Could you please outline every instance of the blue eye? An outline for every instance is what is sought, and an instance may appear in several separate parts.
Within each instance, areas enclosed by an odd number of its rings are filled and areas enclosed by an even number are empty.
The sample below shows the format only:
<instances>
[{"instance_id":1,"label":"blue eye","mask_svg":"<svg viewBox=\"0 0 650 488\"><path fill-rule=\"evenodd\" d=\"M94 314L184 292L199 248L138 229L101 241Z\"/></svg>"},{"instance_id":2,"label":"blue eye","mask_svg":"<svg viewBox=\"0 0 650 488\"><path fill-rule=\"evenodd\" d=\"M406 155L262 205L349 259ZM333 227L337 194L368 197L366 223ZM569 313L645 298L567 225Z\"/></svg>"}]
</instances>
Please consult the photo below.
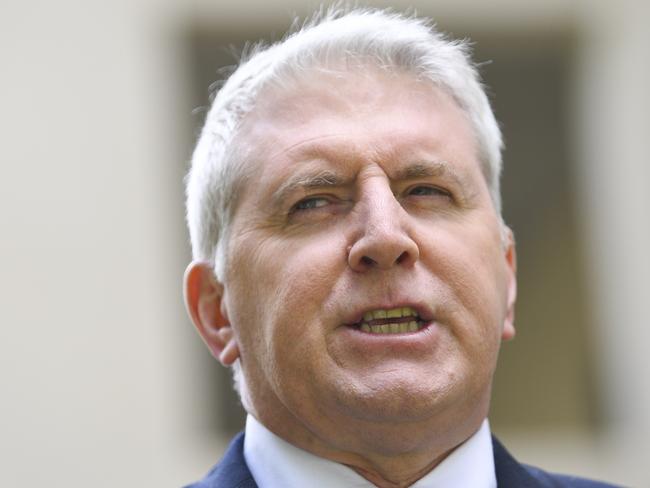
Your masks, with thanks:
<instances>
[{"instance_id":1,"label":"blue eye","mask_svg":"<svg viewBox=\"0 0 650 488\"><path fill-rule=\"evenodd\" d=\"M437 187L433 186L425 186L419 185L421 186L416 186L409 190L408 194L415 196L435 196L437 195L450 197L450 193L447 191Z\"/></svg>"},{"instance_id":2,"label":"blue eye","mask_svg":"<svg viewBox=\"0 0 650 488\"><path fill-rule=\"evenodd\" d=\"M314 209L322 207L327 205L331 202L323 197L313 197L307 198L302 200L293 206L292 211L301 211Z\"/></svg>"}]
</instances>

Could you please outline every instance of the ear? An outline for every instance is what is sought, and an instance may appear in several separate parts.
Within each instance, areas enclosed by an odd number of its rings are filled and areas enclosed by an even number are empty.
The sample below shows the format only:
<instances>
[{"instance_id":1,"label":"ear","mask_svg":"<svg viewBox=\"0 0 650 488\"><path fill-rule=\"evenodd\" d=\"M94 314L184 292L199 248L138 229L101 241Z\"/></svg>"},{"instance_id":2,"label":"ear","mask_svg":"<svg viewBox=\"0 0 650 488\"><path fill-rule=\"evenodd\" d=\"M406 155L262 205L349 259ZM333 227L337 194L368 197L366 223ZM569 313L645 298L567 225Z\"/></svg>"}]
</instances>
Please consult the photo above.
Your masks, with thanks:
<instances>
[{"instance_id":1,"label":"ear","mask_svg":"<svg viewBox=\"0 0 650 488\"><path fill-rule=\"evenodd\" d=\"M517 291L516 268L517 268L515 243L513 233L511 229L504 225L505 240L504 245L504 256L507 268L507 291L506 314L503 326L502 335L502 340L510 340L514 338L515 334L514 320L515 310L515 306Z\"/></svg>"},{"instance_id":2,"label":"ear","mask_svg":"<svg viewBox=\"0 0 650 488\"><path fill-rule=\"evenodd\" d=\"M224 307L222 307L223 285L216 280L213 270L208 263L195 261L187 267L184 277L184 295L186 307L189 315L196 328L212 354L216 358L225 366L231 366L239 356L238 345Z\"/></svg>"}]
</instances>

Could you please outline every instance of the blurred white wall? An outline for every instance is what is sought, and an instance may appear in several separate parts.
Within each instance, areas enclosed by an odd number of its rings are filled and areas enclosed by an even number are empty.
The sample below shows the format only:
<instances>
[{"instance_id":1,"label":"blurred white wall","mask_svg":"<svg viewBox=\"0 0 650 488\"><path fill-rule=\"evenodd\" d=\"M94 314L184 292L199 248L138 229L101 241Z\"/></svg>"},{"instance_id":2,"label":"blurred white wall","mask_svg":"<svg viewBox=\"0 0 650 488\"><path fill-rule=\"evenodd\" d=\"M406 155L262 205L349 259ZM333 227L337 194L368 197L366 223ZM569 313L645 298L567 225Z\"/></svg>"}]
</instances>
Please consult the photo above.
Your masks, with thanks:
<instances>
[{"instance_id":1,"label":"blurred white wall","mask_svg":"<svg viewBox=\"0 0 650 488\"><path fill-rule=\"evenodd\" d=\"M62 0L58 2L5 0L0 4L0 162L0 383L2 390L0 417L1 486L178 486L201 475L218 456L223 444L205 433L197 419L205 415L201 376L206 354L188 326L181 303L180 280L189 255L183 223L182 178L189 153L186 145L191 107L187 99L187 75L179 67L185 53L181 38L188 24L234 25L251 19L286 18L290 11L305 12L313 2L114 0L110 2ZM482 27L575 25L580 37L573 88L575 152L583 230L590 243L591 294L597 299L598 363L608 402L606 427L600 432L554 433L509 432L503 434L521 459L547 467L600 476L634 486L650 486L650 477L644 463L650 448L650 364L646 359L650 329L647 317L650 235L649 117L648 2L629 0L608 2L440 0L440 18Z\"/></svg>"}]
</instances>

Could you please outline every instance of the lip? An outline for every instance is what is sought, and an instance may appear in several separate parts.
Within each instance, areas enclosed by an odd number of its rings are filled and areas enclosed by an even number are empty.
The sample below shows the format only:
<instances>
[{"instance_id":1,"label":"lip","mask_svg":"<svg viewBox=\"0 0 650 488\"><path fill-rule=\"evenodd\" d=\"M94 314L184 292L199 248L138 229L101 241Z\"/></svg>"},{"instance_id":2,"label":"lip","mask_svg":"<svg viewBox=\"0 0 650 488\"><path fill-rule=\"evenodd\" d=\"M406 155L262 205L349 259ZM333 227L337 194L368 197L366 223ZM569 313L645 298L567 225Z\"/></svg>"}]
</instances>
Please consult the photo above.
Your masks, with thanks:
<instances>
[{"instance_id":1,"label":"lip","mask_svg":"<svg viewBox=\"0 0 650 488\"><path fill-rule=\"evenodd\" d=\"M439 346L442 328L437 321L427 321L425 327L415 332L388 334L375 334L364 332L353 326L343 326L339 328L336 337L336 343L341 350L345 350L353 357L370 362L379 358L384 362L391 358L395 359L418 358L429 358Z\"/></svg>"},{"instance_id":2,"label":"lip","mask_svg":"<svg viewBox=\"0 0 650 488\"><path fill-rule=\"evenodd\" d=\"M388 310L398 308L409 307L416 311L420 319L424 322L429 323L434 320L434 316L433 311L430 306L421 302L403 301L405 302L396 302L388 304L382 304L359 307L355 307L354 311L348 314L344 319L343 325L350 327L356 326L360 324L365 313L377 310Z\"/></svg>"}]
</instances>

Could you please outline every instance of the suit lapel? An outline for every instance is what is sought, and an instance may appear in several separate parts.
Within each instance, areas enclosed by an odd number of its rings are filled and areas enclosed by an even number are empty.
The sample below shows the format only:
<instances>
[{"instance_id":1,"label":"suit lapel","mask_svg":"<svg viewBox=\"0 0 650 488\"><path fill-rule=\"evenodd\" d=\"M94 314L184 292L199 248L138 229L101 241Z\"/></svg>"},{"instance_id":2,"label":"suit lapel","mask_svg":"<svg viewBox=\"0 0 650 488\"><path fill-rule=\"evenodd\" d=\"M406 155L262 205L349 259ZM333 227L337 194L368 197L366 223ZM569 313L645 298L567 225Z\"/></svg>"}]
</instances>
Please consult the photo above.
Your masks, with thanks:
<instances>
[{"instance_id":1,"label":"suit lapel","mask_svg":"<svg viewBox=\"0 0 650 488\"><path fill-rule=\"evenodd\" d=\"M210 472L197 488L258 488L245 461L243 450L244 440L244 435L242 431L233 439L219 464Z\"/></svg>"},{"instance_id":2,"label":"suit lapel","mask_svg":"<svg viewBox=\"0 0 650 488\"><path fill-rule=\"evenodd\" d=\"M495 470L498 488L535 488L544 486L540 481L530 474L523 465L516 461L499 441L494 437L492 437L493 451L495 466Z\"/></svg>"}]
</instances>

